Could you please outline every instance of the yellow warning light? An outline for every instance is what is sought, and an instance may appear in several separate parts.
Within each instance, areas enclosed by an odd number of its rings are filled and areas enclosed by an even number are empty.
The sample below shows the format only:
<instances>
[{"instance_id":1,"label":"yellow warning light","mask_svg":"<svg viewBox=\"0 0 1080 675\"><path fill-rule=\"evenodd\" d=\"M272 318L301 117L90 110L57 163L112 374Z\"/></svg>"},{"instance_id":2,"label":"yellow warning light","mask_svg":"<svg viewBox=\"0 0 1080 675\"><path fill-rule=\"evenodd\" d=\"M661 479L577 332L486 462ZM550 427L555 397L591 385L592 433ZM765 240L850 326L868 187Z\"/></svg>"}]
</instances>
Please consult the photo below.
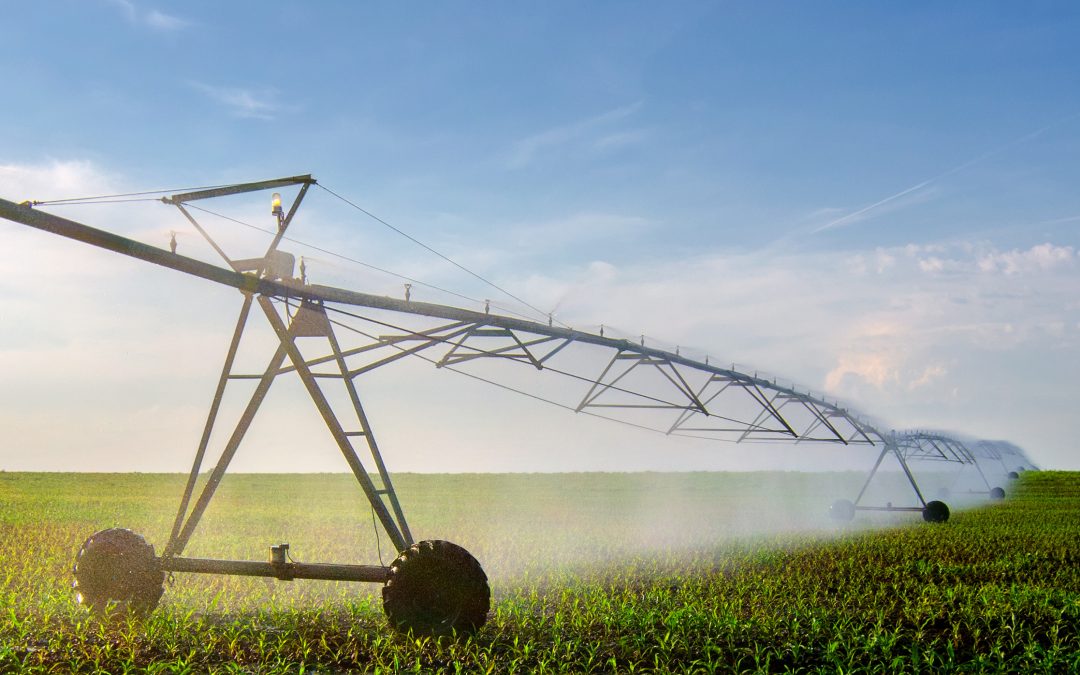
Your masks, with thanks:
<instances>
[{"instance_id":1,"label":"yellow warning light","mask_svg":"<svg viewBox=\"0 0 1080 675\"><path fill-rule=\"evenodd\" d=\"M276 192L272 194L272 214L277 216L281 216L283 214L281 197L280 194Z\"/></svg>"}]
</instances>

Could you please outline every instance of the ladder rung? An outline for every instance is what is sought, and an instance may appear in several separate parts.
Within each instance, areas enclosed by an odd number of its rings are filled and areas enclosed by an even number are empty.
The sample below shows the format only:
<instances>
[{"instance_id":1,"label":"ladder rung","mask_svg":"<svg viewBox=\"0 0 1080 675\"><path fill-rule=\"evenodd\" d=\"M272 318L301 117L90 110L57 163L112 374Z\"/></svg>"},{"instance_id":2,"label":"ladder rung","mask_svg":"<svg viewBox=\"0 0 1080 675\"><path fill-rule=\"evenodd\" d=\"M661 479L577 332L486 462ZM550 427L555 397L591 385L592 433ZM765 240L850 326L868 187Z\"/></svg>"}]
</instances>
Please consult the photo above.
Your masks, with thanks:
<instances>
[{"instance_id":1,"label":"ladder rung","mask_svg":"<svg viewBox=\"0 0 1080 675\"><path fill-rule=\"evenodd\" d=\"M312 376L316 378L333 379L341 379L343 374L339 373L314 373L313 371Z\"/></svg>"},{"instance_id":2,"label":"ladder rung","mask_svg":"<svg viewBox=\"0 0 1080 675\"><path fill-rule=\"evenodd\" d=\"M262 379L263 375L245 374L232 374L228 375L228 379L242 379L247 380L256 379Z\"/></svg>"},{"instance_id":3,"label":"ladder rung","mask_svg":"<svg viewBox=\"0 0 1080 675\"><path fill-rule=\"evenodd\" d=\"M365 432L361 431L346 431L344 435L349 437L366 436Z\"/></svg>"}]
</instances>

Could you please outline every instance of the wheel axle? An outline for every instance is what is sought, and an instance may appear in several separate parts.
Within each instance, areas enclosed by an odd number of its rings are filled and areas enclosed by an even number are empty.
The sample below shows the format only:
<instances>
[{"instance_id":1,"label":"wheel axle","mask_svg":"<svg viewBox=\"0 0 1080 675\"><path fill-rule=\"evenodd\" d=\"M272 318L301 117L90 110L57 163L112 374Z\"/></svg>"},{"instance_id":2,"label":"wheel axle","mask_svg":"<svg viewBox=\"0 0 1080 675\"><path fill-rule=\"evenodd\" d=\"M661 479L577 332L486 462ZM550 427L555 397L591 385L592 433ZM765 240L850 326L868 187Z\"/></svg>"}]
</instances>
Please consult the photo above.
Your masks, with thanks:
<instances>
[{"instance_id":1,"label":"wheel axle","mask_svg":"<svg viewBox=\"0 0 1080 675\"><path fill-rule=\"evenodd\" d=\"M269 577L285 581L296 579L328 580L385 583L389 577L389 567L368 565L317 563L278 562L276 561L264 562L172 557L159 559L162 569L171 572L181 572Z\"/></svg>"},{"instance_id":2,"label":"wheel axle","mask_svg":"<svg viewBox=\"0 0 1080 675\"><path fill-rule=\"evenodd\" d=\"M396 630L422 635L465 635L476 631L485 623L490 606L490 590L486 576L479 562L464 548L447 541L422 541L404 550L390 566L293 562L288 555L289 544L283 543L271 547L267 562L159 556L143 537L128 529L112 528L92 534L79 549L73 569L78 602L94 611L106 611L111 608L146 614L154 610L163 593L166 574L173 572L269 577L285 581L301 579L383 583L383 609L390 623Z\"/></svg>"}]
</instances>

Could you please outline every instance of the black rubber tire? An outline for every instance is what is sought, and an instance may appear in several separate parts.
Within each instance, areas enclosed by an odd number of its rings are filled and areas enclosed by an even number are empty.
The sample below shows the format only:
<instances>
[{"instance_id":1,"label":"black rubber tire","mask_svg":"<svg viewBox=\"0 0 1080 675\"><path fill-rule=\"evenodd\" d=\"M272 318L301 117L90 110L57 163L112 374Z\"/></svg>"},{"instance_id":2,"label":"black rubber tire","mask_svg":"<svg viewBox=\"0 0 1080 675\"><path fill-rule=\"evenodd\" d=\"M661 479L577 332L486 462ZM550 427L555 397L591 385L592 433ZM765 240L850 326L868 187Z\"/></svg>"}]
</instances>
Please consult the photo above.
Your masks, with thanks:
<instances>
[{"instance_id":1,"label":"black rubber tire","mask_svg":"<svg viewBox=\"0 0 1080 675\"><path fill-rule=\"evenodd\" d=\"M929 501L925 506L922 512L922 516L924 521L932 523L943 523L948 521L950 513L948 506L944 502L938 501Z\"/></svg>"},{"instance_id":2,"label":"black rubber tire","mask_svg":"<svg viewBox=\"0 0 1080 675\"><path fill-rule=\"evenodd\" d=\"M390 566L388 579L383 588L383 609L390 623L396 630L420 636L465 635L473 633L485 623L490 606L490 590L486 575L478 561L465 549L448 541L432 540L417 543L400 554Z\"/></svg>"},{"instance_id":3,"label":"black rubber tire","mask_svg":"<svg viewBox=\"0 0 1080 675\"><path fill-rule=\"evenodd\" d=\"M1008 478L1011 480L1015 480L1019 478L1019 474L1015 471L1010 471L1008 474Z\"/></svg>"},{"instance_id":4,"label":"black rubber tire","mask_svg":"<svg viewBox=\"0 0 1080 675\"><path fill-rule=\"evenodd\" d=\"M832 519L842 522L848 522L853 520L856 511L855 506L850 500L845 499L841 499L834 502L830 507L829 514Z\"/></svg>"},{"instance_id":5,"label":"black rubber tire","mask_svg":"<svg viewBox=\"0 0 1080 675\"><path fill-rule=\"evenodd\" d=\"M110 608L138 614L148 614L156 607L164 591L165 575L151 545L141 536L128 529L112 528L93 533L83 544L76 556L73 572L75 579L73 585L78 603L96 612L105 612Z\"/></svg>"},{"instance_id":6,"label":"black rubber tire","mask_svg":"<svg viewBox=\"0 0 1080 675\"><path fill-rule=\"evenodd\" d=\"M1005 497L1005 490L1000 487L995 487L990 490L989 494L990 500L1003 500Z\"/></svg>"}]
</instances>

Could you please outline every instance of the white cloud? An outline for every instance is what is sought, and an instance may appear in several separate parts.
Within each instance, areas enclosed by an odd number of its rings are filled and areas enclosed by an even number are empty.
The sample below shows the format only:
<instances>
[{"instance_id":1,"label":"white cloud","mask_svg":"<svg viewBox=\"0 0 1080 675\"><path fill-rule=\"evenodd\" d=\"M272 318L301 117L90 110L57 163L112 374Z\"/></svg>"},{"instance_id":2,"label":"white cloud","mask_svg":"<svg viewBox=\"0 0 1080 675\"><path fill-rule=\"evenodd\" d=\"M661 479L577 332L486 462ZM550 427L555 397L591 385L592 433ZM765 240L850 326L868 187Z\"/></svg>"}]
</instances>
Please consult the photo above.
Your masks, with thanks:
<instances>
[{"instance_id":1,"label":"white cloud","mask_svg":"<svg viewBox=\"0 0 1080 675\"><path fill-rule=\"evenodd\" d=\"M184 19L155 10L152 10L145 15L144 20L147 25L160 30L178 30L189 26L190 22Z\"/></svg>"},{"instance_id":2,"label":"white cloud","mask_svg":"<svg viewBox=\"0 0 1080 675\"><path fill-rule=\"evenodd\" d=\"M644 250L641 260L612 263L595 256L544 274L519 256L505 267L492 266L492 279L577 328L596 331L604 323L608 335L636 338L644 332L650 345L682 349L683 355L767 370L850 401L853 408L879 416L891 424L948 427L978 435L1011 438L1023 445L1038 437L1044 447L1064 447L1080 360L1080 285L1075 249L1050 242L1008 250L981 242L869 249L851 252L765 252L700 251L675 257ZM177 275L0 221L7 302L0 317L9 330L0 332L0 361L11 376L11 392L63 381L84 392L105 386L120 392L134 375L124 372L127 353L144 373L162 382L183 381L198 366L201 380L184 390L184 405L200 406L220 364L191 362L215 351L231 329L233 292ZM87 162L54 162L36 166L0 165L0 194L7 198L50 198L122 192L135 187ZM558 221L523 225L493 245L505 246L512 237L606 236L653 225L630 214L577 214ZM521 461L542 469L553 469L539 450ZM30 414L31 403L12 401L11 420ZM947 273L924 273L920 267L929 259L939 259ZM170 432L189 430L186 418L168 422ZM67 370L44 377L52 364L64 362ZM74 364L98 358L83 374ZM221 298L210 312L204 300ZM20 438L30 438L34 430L23 427ZM163 340L163 324L176 334ZM37 406L52 402L46 391Z\"/></svg>"},{"instance_id":3,"label":"white cloud","mask_svg":"<svg viewBox=\"0 0 1080 675\"><path fill-rule=\"evenodd\" d=\"M597 139L593 144L593 148L599 151L608 151L640 143L647 137L647 132L639 129L629 131L610 134Z\"/></svg>"},{"instance_id":4,"label":"white cloud","mask_svg":"<svg viewBox=\"0 0 1080 675\"><path fill-rule=\"evenodd\" d=\"M887 208L892 209L898 206L897 200L909 201L911 197L916 197L927 192L927 188L933 189L934 185L943 179L964 171L989 159L1012 147L1028 142L1062 121L1058 121L1005 143L938 174L845 215L830 220L812 230L811 233L818 233L840 227L846 227L871 217L874 213Z\"/></svg>"},{"instance_id":5,"label":"white cloud","mask_svg":"<svg viewBox=\"0 0 1080 675\"><path fill-rule=\"evenodd\" d=\"M106 0L121 11L128 22L134 25L140 25L161 31L175 31L191 26L191 21L154 9L146 10L141 8L131 0Z\"/></svg>"},{"instance_id":6,"label":"white cloud","mask_svg":"<svg viewBox=\"0 0 1080 675\"><path fill-rule=\"evenodd\" d=\"M281 109L278 99L279 94L277 90L272 88L253 89L241 87L217 86L195 81L191 81L190 85L213 100L225 106L235 117L271 120Z\"/></svg>"},{"instance_id":7,"label":"white cloud","mask_svg":"<svg viewBox=\"0 0 1080 675\"><path fill-rule=\"evenodd\" d=\"M624 130L612 131L611 126L635 114L643 106L641 101L632 104L616 108L597 115L567 124L554 127L527 137L514 143L511 149L508 164L509 168L521 168L533 162L538 156L565 146L580 146L600 150L611 149L642 140L644 134L638 130L628 131Z\"/></svg>"},{"instance_id":8,"label":"white cloud","mask_svg":"<svg viewBox=\"0 0 1080 675\"><path fill-rule=\"evenodd\" d=\"M109 193L115 190L115 180L90 161L53 161L45 164L35 165L0 164L0 174L6 198L13 199L41 199L92 196Z\"/></svg>"},{"instance_id":9,"label":"white cloud","mask_svg":"<svg viewBox=\"0 0 1080 675\"><path fill-rule=\"evenodd\" d=\"M867 382L880 389L884 388L887 383L898 381L899 377L894 361L889 356L882 354L845 354L840 357L837 365L825 375L824 386L827 392L834 393L842 393L846 389L845 380L853 376L858 379Z\"/></svg>"},{"instance_id":10,"label":"white cloud","mask_svg":"<svg viewBox=\"0 0 1080 675\"><path fill-rule=\"evenodd\" d=\"M878 274L882 274L891 268L896 264L896 257L894 254L888 253L885 249L879 248L875 252L875 260L876 270Z\"/></svg>"},{"instance_id":11,"label":"white cloud","mask_svg":"<svg viewBox=\"0 0 1080 675\"><path fill-rule=\"evenodd\" d=\"M1051 270L1058 267L1074 264L1077 258L1076 251L1070 246L1058 246L1048 243L1043 243L1022 251L1016 249L1004 252L992 251L985 254L978 258L977 265L981 271L991 273L999 272L1008 275Z\"/></svg>"},{"instance_id":12,"label":"white cloud","mask_svg":"<svg viewBox=\"0 0 1080 675\"><path fill-rule=\"evenodd\" d=\"M614 237L630 237L642 234L653 226L648 220L640 217L598 212L578 212L563 218L536 223L522 223L510 225L505 229L504 236L512 245L519 247L528 246L530 251L549 250L552 246L565 247L572 244Z\"/></svg>"},{"instance_id":13,"label":"white cloud","mask_svg":"<svg viewBox=\"0 0 1080 675\"><path fill-rule=\"evenodd\" d=\"M926 367L921 374L907 384L908 390L914 390L923 387L940 378L946 375L948 371L944 366L934 364Z\"/></svg>"},{"instance_id":14,"label":"white cloud","mask_svg":"<svg viewBox=\"0 0 1080 675\"><path fill-rule=\"evenodd\" d=\"M850 269L856 276L861 276L871 271L879 275L886 273L897 264L897 253L878 247L873 253L859 253L852 256L847 261Z\"/></svg>"},{"instance_id":15,"label":"white cloud","mask_svg":"<svg viewBox=\"0 0 1080 675\"><path fill-rule=\"evenodd\" d=\"M137 19L137 11L134 3L129 0L107 0L109 4L111 4L118 8L125 16L128 21L135 22Z\"/></svg>"},{"instance_id":16,"label":"white cloud","mask_svg":"<svg viewBox=\"0 0 1080 675\"><path fill-rule=\"evenodd\" d=\"M934 257L924 259L920 259L918 263L921 271L929 273L939 272L944 269L945 263L941 258Z\"/></svg>"},{"instance_id":17,"label":"white cloud","mask_svg":"<svg viewBox=\"0 0 1080 675\"><path fill-rule=\"evenodd\" d=\"M879 211L888 205L888 208L896 208L897 205L892 203L903 198L916 193L929 185L933 181L924 181L871 204L851 212L843 216L831 219L827 222L812 229L810 233L815 234L840 227L849 226L871 217L872 212Z\"/></svg>"},{"instance_id":18,"label":"white cloud","mask_svg":"<svg viewBox=\"0 0 1080 675\"><path fill-rule=\"evenodd\" d=\"M1032 275L1022 287L1014 284L1015 276L987 275L979 269L978 259L996 252L991 246L959 244L874 249L856 254L824 252L784 256L767 253L704 253L687 258L624 263L610 274L592 276L586 285L535 274L526 279L502 278L500 284L523 290L527 297L561 302L559 318L573 326L594 330L603 322L611 333L634 338L645 332L650 344L682 348L682 353L770 372L850 401L854 408L902 423L909 416L914 424L927 424L926 411L989 410L996 404L1013 406L1017 390L1004 390L1001 379L1013 376L994 372L1016 361L1071 362L1067 352L1080 346L1080 332L1074 328L1080 306L1068 307L1080 293L1080 278L1062 263L1024 269ZM936 258L947 273L923 274L930 258ZM1035 248L1035 259L1057 261L1062 254ZM973 400L963 393L980 391L984 398ZM988 403L993 396L1005 396L1008 402ZM1048 366L1054 377L1067 377Z\"/></svg>"}]
</instances>

